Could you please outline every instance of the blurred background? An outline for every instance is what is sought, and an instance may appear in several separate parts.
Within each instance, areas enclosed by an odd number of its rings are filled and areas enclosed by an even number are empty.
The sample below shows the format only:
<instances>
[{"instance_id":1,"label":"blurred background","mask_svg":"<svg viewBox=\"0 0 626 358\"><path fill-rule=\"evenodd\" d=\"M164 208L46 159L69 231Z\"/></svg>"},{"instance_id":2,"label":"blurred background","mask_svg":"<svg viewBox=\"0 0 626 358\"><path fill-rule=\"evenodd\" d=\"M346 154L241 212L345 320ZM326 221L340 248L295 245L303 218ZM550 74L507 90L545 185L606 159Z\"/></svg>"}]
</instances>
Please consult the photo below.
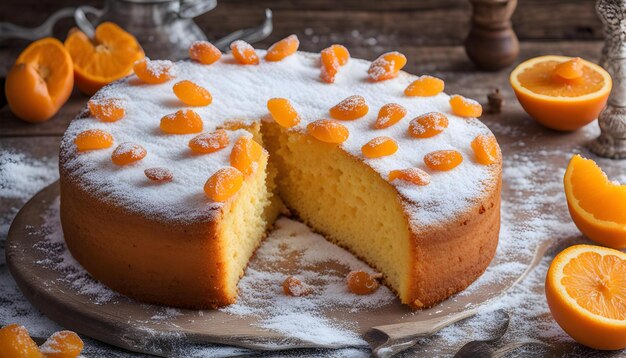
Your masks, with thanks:
<instances>
[{"instance_id":1,"label":"blurred background","mask_svg":"<svg viewBox=\"0 0 626 358\"><path fill-rule=\"evenodd\" d=\"M258 0L254 1L238 0L219 0L216 8L194 19L211 41L237 30L256 26L264 21L264 9L271 8L274 16L274 30L270 36L254 46L264 48L289 34L296 33L301 41L300 50L319 51L332 43L341 43L348 47L353 57L372 59L382 52L392 49L405 53L409 59L417 58L416 52L423 52L435 47L462 45L469 31L472 8L469 0ZM594 8L595 0L520 0L512 19L514 29L521 42L572 41L590 41L602 39L602 27ZM70 0L45 1L35 0L3 0L0 5L0 21L31 27L39 25L53 12L67 6L90 5L100 9L105 5L103 0L74 1ZM444 70L467 69L471 62L448 62L437 64L435 59L429 59L431 66L444 65L448 68L433 68L429 70ZM54 30L56 38L64 39L69 28L75 25L71 17L60 21ZM29 42L18 40L7 40L0 43L4 50L12 49L15 55ZM6 72L16 57L3 55L0 64L2 73ZM420 71L419 64L410 60L405 69L411 72Z\"/></svg>"}]
</instances>

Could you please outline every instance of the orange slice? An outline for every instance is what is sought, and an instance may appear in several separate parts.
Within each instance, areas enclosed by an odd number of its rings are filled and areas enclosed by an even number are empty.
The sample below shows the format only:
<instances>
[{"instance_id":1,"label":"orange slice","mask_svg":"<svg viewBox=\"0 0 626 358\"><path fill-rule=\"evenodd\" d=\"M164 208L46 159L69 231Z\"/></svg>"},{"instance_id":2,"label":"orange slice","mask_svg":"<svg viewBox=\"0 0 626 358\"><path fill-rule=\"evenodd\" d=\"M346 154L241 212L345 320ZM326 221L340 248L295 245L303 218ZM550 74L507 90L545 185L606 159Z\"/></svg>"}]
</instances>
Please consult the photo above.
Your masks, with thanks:
<instances>
[{"instance_id":1,"label":"orange slice","mask_svg":"<svg viewBox=\"0 0 626 358\"><path fill-rule=\"evenodd\" d=\"M596 119L605 105L611 90L612 82L610 75L601 67L588 61L561 56L541 56L526 61L517 66L510 75L510 83L521 105L528 114L540 123L547 127L558 130L569 131L577 129ZM575 75L576 69L580 69L583 74L579 76Z\"/></svg>"},{"instance_id":2,"label":"orange slice","mask_svg":"<svg viewBox=\"0 0 626 358\"><path fill-rule=\"evenodd\" d=\"M40 122L50 119L68 99L72 91L74 81L71 58L61 42L53 38L44 38L29 45L19 56L7 76L5 84L5 93L8 104L12 112L18 117L29 122Z\"/></svg>"},{"instance_id":3,"label":"orange slice","mask_svg":"<svg viewBox=\"0 0 626 358\"><path fill-rule=\"evenodd\" d=\"M554 318L564 331L579 343L596 349L609 350L616 350L626 348L626 254L620 251L604 247L588 245L576 245L566 249L557 255L551 264L546 277L545 289L548 306Z\"/></svg>"},{"instance_id":4,"label":"orange slice","mask_svg":"<svg viewBox=\"0 0 626 358\"><path fill-rule=\"evenodd\" d=\"M84 33L78 30L72 30L65 41L65 47L69 52L74 64L75 79L77 87L84 93L91 95L105 85L133 73L133 64L138 60L144 57L144 52L135 37L112 22L105 22L96 27L94 38L90 38Z\"/></svg>"},{"instance_id":5,"label":"orange slice","mask_svg":"<svg viewBox=\"0 0 626 358\"><path fill-rule=\"evenodd\" d=\"M582 233L590 239L603 245L615 248L626 248L626 185L621 185L608 179L604 173L593 160L583 158L579 155L575 155L570 162L564 177L564 187L570 214L574 222Z\"/></svg>"}]
</instances>

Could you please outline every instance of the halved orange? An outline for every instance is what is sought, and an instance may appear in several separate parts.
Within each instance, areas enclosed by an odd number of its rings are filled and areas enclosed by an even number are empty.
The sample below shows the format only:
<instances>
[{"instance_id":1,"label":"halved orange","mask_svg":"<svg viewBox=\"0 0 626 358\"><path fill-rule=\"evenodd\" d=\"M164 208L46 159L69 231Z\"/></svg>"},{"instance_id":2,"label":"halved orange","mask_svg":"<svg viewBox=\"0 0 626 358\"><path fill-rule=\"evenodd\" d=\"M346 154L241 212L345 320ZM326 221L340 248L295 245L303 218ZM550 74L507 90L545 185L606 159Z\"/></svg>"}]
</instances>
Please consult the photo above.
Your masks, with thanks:
<instances>
[{"instance_id":1,"label":"halved orange","mask_svg":"<svg viewBox=\"0 0 626 358\"><path fill-rule=\"evenodd\" d=\"M606 246L619 249L626 248L626 185L621 185L608 179L606 175L593 160L583 158L579 155L575 155L570 161L564 177L564 187L570 214L574 222L582 233L592 240Z\"/></svg>"},{"instance_id":2,"label":"halved orange","mask_svg":"<svg viewBox=\"0 0 626 358\"><path fill-rule=\"evenodd\" d=\"M82 92L91 95L105 85L133 73L133 64L144 56L143 50L133 35L125 31L116 24L109 22L105 22L96 27L93 40L84 33L76 29L70 32L64 44L73 59L76 85Z\"/></svg>"},{"instance_id":3,"label":"halved orange","mask_svg":"<svg viewBox=\"0 0 626 358\"><path fill-rule=\"evenodd\" d=\"M548 306L554 318L564 331L578 342L592 348L604 350L616 350L626 348L626 254L620 251L604 247L588 245L575 245L564 250L556 256L551 264L546 277L545 289Z\"/></svg>"},{"instance_id":4,"label":"halved orange","mask_svg":"<svg viewBox=\"0 0 626 358\"><path fill-rule=\"evenodd\" d=\"M39 122L44 121L52 117L68 99L71 94L74 82L72 60L61 42L54 38L44 38L30 44L19 56L7 76L5 87L5 93L9 107L16 116L28 122Z\"/></svg>"},{"instance_id":5,"label":"halved orange","mask_svg":"<svg viewBox=\"0 0 626 358\"><path fill-rule=\"evenodd\" d=\"M610 75L601 67L593 63L577 58L550 55L533 58L523 62L514 69L510 76L510 83L521 105L528 114L540 123L547 127L558 130L567 131L575 130L593 121L605 106L612 87L612 81ZM558 66L569 61L576 66L564 66L581 68L580 76L575 75L575 71L564 71L563 65L557 70ZM567 73L564 78L563 73Z\"/></svg>"}]
</instances>

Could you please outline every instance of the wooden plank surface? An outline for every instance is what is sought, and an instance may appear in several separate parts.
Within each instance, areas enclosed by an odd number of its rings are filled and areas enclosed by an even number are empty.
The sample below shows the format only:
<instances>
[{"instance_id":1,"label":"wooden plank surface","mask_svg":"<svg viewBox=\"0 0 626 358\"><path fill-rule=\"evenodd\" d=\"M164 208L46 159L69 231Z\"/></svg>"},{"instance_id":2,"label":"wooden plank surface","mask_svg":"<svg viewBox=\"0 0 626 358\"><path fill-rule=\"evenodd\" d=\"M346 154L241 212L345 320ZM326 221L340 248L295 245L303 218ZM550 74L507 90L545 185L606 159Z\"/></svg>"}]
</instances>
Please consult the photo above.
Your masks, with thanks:
<instances>
[{"instance_id":1,"label":"wooden plank surface","mask_svg":"<svg viewBox=\"0 0 626 358\"><path fill-rule=\"evenodd\" d=\"M274 33L262 44L267 45L286 34L295 33L300 36L308 33L317 37L320 42L328 40L352 46L358 46L375 41L384 42L394 47L406 45L460 45L468 33L471 7L468 0L309 0L258 0L254 1L238 0L219 0L217 8L207 14L198 17L196 21L209 37L215 39L241 28L253 26L261 22L266 8L274 10ZM601 23L595 13L594 0L520 0L513 18L514 27L521 40L602 39ZM75 6L80 3L74 0L42 1L28 1L6 0L0 3L0 21L10 21L25 26L35 26L43 22L47 15L64 6ZM67 19L56 28L58 36L64 38L72 22ZM102 7L103 0L86 0L80 4ZM315 50L316 42L303 44L303 50ZM18 41L12 41L7 45L20 48L25 43Z\"/></svg>"}]
</instances>

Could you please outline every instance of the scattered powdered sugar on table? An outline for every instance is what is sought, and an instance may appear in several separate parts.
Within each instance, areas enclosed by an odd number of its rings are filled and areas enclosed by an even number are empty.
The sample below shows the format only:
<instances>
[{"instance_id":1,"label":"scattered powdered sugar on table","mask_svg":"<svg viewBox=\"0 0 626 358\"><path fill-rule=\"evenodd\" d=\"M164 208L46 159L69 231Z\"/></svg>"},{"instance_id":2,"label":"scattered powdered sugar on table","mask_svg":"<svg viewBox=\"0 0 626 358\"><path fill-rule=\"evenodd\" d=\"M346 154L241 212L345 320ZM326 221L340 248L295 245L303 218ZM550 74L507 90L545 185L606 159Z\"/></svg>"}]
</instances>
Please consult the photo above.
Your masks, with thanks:
<instances>
[{"instance_id":1,"label":"scattered powdered sugar on table","mask_svg":"<svg viewBox=\"0 0 626 358\"><path fill-rule=\"evenodd\" d=\"M16 153L8 151L0 151L0 198L7 199L19 199L26 200L42 188L53 181L58 177L58 171L56 162L47 160L47 158L35 159L28 157L21 153Z\"/></svg>"},{"instance_id":2,"label":"scattered powdered sugar on table","mask_svg":"<svg viewBox=\"0 0 626 358\"><path fill-rule=\"evenodd\" d=\"M276 224L276 228L259 248L244 276L239 283L240 297L236 303L221 310L238 315L256 315L261 317L259 326L277 331L287 336L310 342L313 337L316 344L331 345L360 346L367 344L351 328L349 322L334 322L325 317L323 313L327 309L346 310L353 312L375 309L394 302L396 297L389 289L383 286L371 295L359 296L349 293L344 278L348 272L354 270L364 270L373 274L372 269L345 250L330 243L321 236L312 232L306 225L286 218L280 218ZM303 282L313 287L313 292L309 295L296 298L284 295L281 284L290 275L294 275Z\"/></svg>"},{"instance_id":3,"label":"scattered powdered sugar on table","mask_svg":"<svg viewBox=\"0 0 626 358\"><path fill-rule=\"evenodd\" d=\"M26 301L9 272L5 264L4 245L11 223L21 207L28 199L38 191L58 178L58 170L57 161L45 158L37 159L12 151L0 150L0 200L2 212L0 219L0 325L12 323L18 323L28 328L32 334L38 335L60 329L60 327L49 320L36 310Z\"/></svg>"}]
</instances>

